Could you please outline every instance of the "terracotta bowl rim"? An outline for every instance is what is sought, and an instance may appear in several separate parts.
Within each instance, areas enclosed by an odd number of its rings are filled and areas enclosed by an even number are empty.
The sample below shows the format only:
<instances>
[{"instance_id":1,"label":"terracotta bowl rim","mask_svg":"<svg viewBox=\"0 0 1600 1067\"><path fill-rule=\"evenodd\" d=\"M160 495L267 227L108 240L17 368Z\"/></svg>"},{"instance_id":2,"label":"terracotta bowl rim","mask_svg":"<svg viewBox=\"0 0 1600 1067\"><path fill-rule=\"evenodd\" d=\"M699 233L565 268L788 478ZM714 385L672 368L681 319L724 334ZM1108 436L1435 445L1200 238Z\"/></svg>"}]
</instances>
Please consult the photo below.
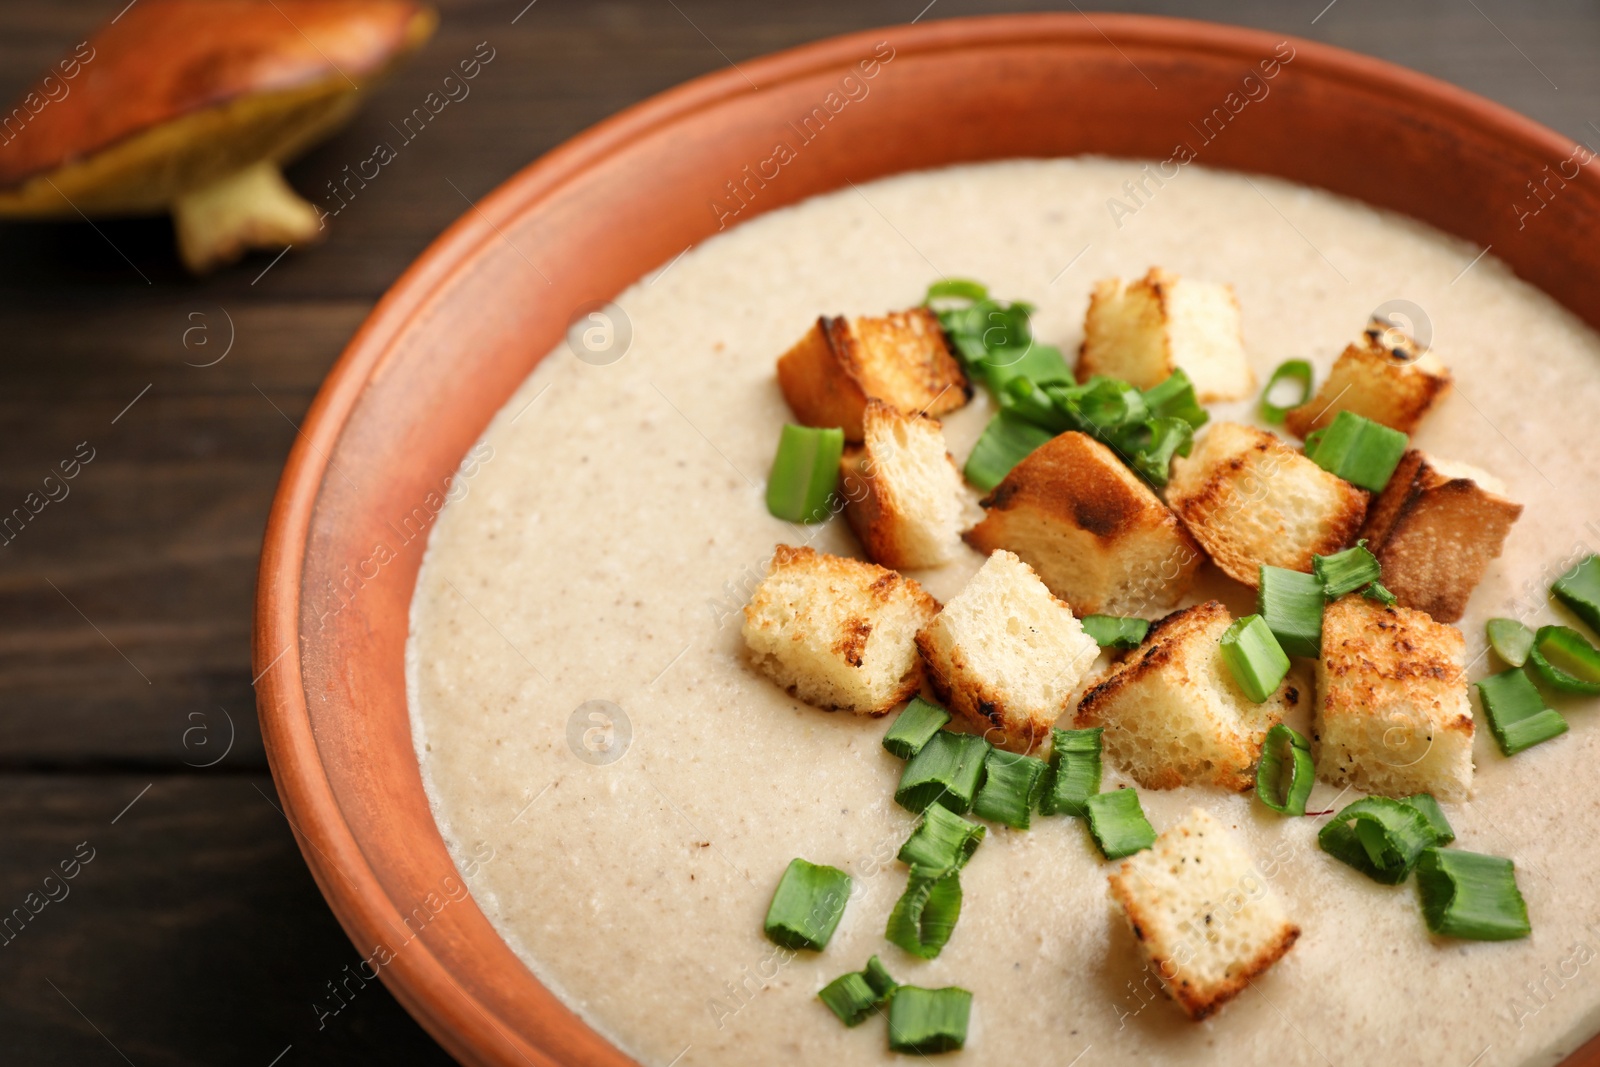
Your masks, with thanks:
<instances>
[{"instance_id":1,"label":"terracotta bowl rim","mask_svg":"<svg viewBox=\"0 0 1600 1067\"><path fill-rule=\"evenodd\" d=\"M1438 79L1371 57L1290 35L1217 23L1150 15L1055 12L980 16L883 27L828 38L726 67L649 97L577 135L520 170L462 214L410 265L374 307L329 373L299 428L269 514L260 563L252 645L260 722L271 772L305 860L334 913L354 942L367 943L382 926L381 909L393 906L336 798L317 749L304 684L300 621L310 528L332 451L360 401L413 321L423 316L447 282L469 269L484 246L501 239L500 230L635 140L759 91L751 85L770 86L845 67L890 33L898 54L924 55L969 48L1058 42L1162 49L1174 54L1226 54L1252 61L1286 40L1296 49L1296 66L1315 69L1319 77L1407 98L1450 121L1469 124L1532 155L1558 160L1572 150L1572 140L1504 106ZM455 1031L439 1006L466 995L425 943L408 950L407 966L385 968L383 978L397 997L449 1051L472 1062L491 1058L492 1038ZM488 1019L477 999L467 1001Z\"/></svg>"}]
</instances>

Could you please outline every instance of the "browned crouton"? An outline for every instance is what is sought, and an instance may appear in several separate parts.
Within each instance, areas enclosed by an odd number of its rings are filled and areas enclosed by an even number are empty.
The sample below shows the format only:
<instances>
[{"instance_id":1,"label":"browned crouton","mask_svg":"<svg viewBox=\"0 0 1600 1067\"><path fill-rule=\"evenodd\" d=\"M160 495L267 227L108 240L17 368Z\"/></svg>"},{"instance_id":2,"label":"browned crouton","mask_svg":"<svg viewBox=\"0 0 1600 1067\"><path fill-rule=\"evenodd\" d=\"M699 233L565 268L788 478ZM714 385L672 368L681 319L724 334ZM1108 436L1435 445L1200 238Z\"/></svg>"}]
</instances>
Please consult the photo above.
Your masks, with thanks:
<instances>
[{"instance_id":1,"label":"browned crouton","mask_svg":"<svg viewBox=\"0 0 1600 1067\"><path fill-rule=\"evenodd\" d=\"M1404 606L1424 611L1438 622L1455 622L1461 618L1471 593L1481 579L1491 559L1498 557L1508 533L1522 512L1522 506L1505 498L1499 480L1469 465L1447 463L1413 449L1405 454L1383 492L1374 500L1363 534L1382 566L1382 582Z\"/></svg>"},{"instance_id":2,"label":"browned crouton","mask_svg":"<svg viewBox=\"0 0 1600 1067\"><path fill-rule=\"evenodd\" d=\"M1347 410L1410 435L1422 418L1451 385L1451 373L1436 356L1398 328L1374 319L1358 341L1348 346L1337 359L1326 381L1308 402L1290 410L1285 417L1285 427L1301 439L1332 422L1340 410Z\"/></svg>"},{"instance_id":3,"label":"browned crouton","mask_svg":"<svg viewBox=\"0 0 1600 1067\"><path fill-rule=\"evenodd\" d=\"M859 442L863 439L863 417L867 398L876 398L904 412L938 415L960 408L971 398L972 389L940 326L936 315L924 306L879 317L822 317L777 363L779 385L799 421L810 426L841 427L848 441Z\"/></svg>"},{"instance_id":4,"label":"browned crouton","mask_svg":"<svg viewBox=\"0 0 1600 1067\"><path fill-rule=\"evenodd\" d=\"M1166 498L1193 536L1226 574L1254 588L1263 564L1309 573L1313 554L1331 554L1352 542L1364 519L1369 493L1326 471L1271 433L1236 423L1218 423L1202 436L1189 457L1176 456Z\"/></svg>"},{"instance_id":5,"label":"browned crouton","mask_svg":"<svg viewBox=\"0 0 1600 1067\"><path fill-rule=\"evenodd\" d=\"M1051 591L1082 613L1132 614L1172 605L1187 592L1203 554L1173 513L1108 447L1081 433L1068 431L1032 451L982 502L987 517L965 535L968 542L985 555L1002 548L1013 552L1036 571Z\"/></svg>"},{"instance_id":6,"label":"browned crouton","mask_svg":"<svg viewBox=\"0 0 1600 1067\"><path fill-rule=\"evenodd\" d=\"M946 450L944 435L937 419L906 413L871 398L864 414L864 446L849 448L841 460L842 486L848 520L874 562L897 569L929 568L949 562L960 548L960 529L972 508L959 471Z\"/></svg>"}]
</instances>

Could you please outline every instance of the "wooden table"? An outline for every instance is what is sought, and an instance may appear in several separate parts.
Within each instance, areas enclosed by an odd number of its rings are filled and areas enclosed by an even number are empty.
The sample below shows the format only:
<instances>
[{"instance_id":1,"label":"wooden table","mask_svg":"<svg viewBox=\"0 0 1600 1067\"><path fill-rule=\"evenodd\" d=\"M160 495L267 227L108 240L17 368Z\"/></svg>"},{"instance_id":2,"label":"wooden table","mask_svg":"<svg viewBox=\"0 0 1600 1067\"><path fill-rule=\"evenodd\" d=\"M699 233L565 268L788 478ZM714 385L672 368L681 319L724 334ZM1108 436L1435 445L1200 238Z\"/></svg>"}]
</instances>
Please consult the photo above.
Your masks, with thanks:
<instances>
[{"instance_id":1,"label":"wooden table","mask_svg":"<svg viewBox=\"0 0 1600 1067\"><path fill-rule=\"evenodd\" d=\"M289 178L314 201L479 44L487 40L496 57L478 79L337 215L325 246L274 261L264 255L198 282L178 270L166 220L0 227L0 515L23 503L62 458L92 456L63 499L50 502L0 549L0 917L17 907L30 917L0 934L0 1063L89 1065L444 1063L449 1061L378 984L357 990L338 1014L319 1019L315 1008L358 958L319 896L278 807L255 719L248 646L258 544L280 467L322 377L376 299L418 253L475 199L551 147L630 103L726 63L835 33L914 18L927 0L824 0L779 6L724 0L447 0L439 35L400 75L371 93L354 124L290 169ZM1382 0L1210 0L1108 5L1257 25L1340 44L1418 68L1504 102L1572 136L1600 145L1600 10L1576 0L1525 7L1506 0L1417 0L1400 10ZM0 95L9 100L127 0L14 0L0 7ZM936 0L924 18L995 11L973 0ZM77 876L44 896L46 876L77 856Z\"/></svg>"}]
</instances>

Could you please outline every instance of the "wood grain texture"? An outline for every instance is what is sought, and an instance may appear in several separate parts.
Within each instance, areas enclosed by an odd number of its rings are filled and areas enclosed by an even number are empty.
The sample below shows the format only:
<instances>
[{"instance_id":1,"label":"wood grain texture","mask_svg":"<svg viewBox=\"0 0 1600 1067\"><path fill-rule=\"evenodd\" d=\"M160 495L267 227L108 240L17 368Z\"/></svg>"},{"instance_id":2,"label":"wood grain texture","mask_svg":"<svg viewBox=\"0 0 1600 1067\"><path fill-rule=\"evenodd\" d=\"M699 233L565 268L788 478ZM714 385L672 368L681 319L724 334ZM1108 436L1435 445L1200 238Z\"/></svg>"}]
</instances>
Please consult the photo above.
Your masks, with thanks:
<instances>
[{"instance_id":1,"label":"wood grain texture","mask_svg":"<svg viewBox=\"0 0 1600 1067\"><path fill-rule=\"evenodd\" d=\"M446 3L436 40L369 99L352 126L289 169L290 181L333 215L325 245L275 262L263 255L198 283L180 272L165 219L0 227L0 518L19 506L84 441L94 452L63 499L48 504L0 548L0 804L10 831L0 857L0 907L13 907L82 839L101 849L62 903L49 905L12 944L0 977L0 1025L9 1064L121 1062L44 979L49 977L135 1064L266 1063L292 1043L283 1063L440 1063L444 1057L376 985L319 1032L310 1002L355 954L320 899L282 820L255 788L273 797L254 716L248 641L260 533L283 460L320 380L376 298L443 227L526 162L618 109L697 74L817 37L916 17L926 0L827 0L782 8L711 0L462 0ZM1424 2L1398 9L1379 0L1201 2L1094 5L1270 27L1375 54L1458 83L1598 146L1600 13L1589 3ZM9 101L126 0L19 0L0 6L0 96ZM372 180L340 200L329 193L414 108L485 40L496 53L463 100L449 105ZM926 18L984 13L998 5L938 0ZM108 820L149 781L155 786L114 828ZM222 752L231 717L235 742L214 768L196 769ZM1060 4L1007 4L1005 10L1059 8Z\"/></svg>"}]
</instances>

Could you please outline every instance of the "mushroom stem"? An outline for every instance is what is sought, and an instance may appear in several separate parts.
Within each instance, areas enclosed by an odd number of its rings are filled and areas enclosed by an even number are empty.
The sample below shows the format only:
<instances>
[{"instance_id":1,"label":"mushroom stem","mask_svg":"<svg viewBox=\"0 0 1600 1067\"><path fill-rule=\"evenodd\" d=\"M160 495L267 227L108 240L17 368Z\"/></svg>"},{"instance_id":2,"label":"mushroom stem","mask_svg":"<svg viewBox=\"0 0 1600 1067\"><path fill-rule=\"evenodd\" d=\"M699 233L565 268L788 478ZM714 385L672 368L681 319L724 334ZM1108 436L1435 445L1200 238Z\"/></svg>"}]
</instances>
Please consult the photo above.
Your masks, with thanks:
<instances>
[{"instance_id":1,"label":"mushroom stem","mask_svg":"<svg viewBox=\"0 0 1600 1067\"><path fill-rule=\"evenodd\" d=\"M181 259L191 272L199 274L237 259L250 249L277 249L285 245L306 245L320 239L322 228L316 208L291 190L275 162L263 161L204 187L189 192L177 198L171 207Z\"/></svg>"}]
</instances>

